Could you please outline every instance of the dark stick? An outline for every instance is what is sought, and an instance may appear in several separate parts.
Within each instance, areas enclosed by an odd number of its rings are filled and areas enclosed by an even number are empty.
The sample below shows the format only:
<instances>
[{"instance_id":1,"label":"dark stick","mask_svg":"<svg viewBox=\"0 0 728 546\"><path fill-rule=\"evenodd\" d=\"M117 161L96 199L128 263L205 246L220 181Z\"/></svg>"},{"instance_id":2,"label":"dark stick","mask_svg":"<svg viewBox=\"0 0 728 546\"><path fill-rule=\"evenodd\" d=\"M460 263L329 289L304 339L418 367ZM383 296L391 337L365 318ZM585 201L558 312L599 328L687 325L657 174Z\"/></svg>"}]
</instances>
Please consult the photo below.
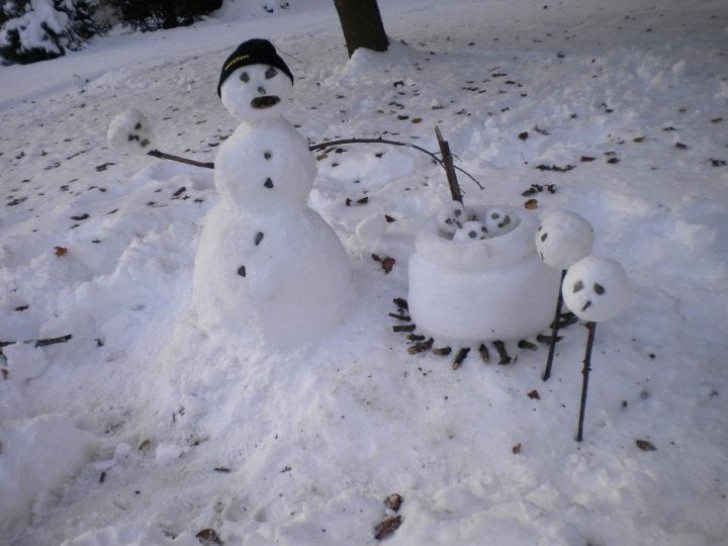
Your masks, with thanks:
<instances>
[{"instance_id":1,"label":"dark stick","mask_svg":"<svg viewBox=\"0 0 728 546\"><path fill-rule=\"evenodd\" d=\"M584 362L583 373L583 381L581 397L580 411L576 441L581 442L583 438L583 427L587 396L589 374L591 370L591 355L595 334L597 324L594 322L587 322L586 326L589 331Z\"/></svg>"},{"instance_id":2,"label":"dark stick","mask_svg":"<svg viewBox=\"0 0 728 546\"><path fill-rule=\"evenodd\" d=\"M35 340L35 345L33 346L37 348L39 347L43 347L55 344L67 342L72 339L72 334L66 335L54 338L41 339Z\"/></svg>"},{"instance_id":3,"label":"dark stick","mask_svg":"<svg viewBox=\"0 0 728 546\"><path fill-rule=\"evenodd\" d=\"M552 332L547 359L546 366L542 376L543 381L546 381L550 378L552 365L553 361L559 328L559 324L563 300L561 289L567 270L562 270L561 278L554 320L552 324Z\"/></svg>"},{"instance_id":4,"label":"dark stick","mask_svg":"<svg viewBox=\"0 0 728 546\"><path fill-rule=\"evenodd\" d=\"M156 150L152 150L148 152L147 151L147 155L158 158L170 160L198 167L213 169L214 167L214 163L210 163L200 162L193 160L177 156Z\"/></svg>"},{"instance_id":5,"label":"dark stick","mask_svg":"<svg viewBox=\"0 0 728 546\"><path fill-rule=\"evenodd\" d=\"M61 336L54 338L48 338L33 340L26 340L21 343L28 344L33 343L36 348L48 346L61 343L66 343L72 339L72 333L67 335ZM17 341L0 341L0 348L18 343Z\"/></svg>"},{"instance_id":6,"label":"dark stick","mask_svg":"<svg viewBox=\"0 0 728 546\"><path fill-rule=\"evenodd\" d=\"M460 349L455 358L452 364L452 369L455 370L459 369L467 357L470 351L470 347L465 347Z\"/></svg>"},{"instance_id":7,"label":"dark stick","mask_svg":"<svg viewBox=\"0 0 728 546\"><path fill-rule=\"evenodd\" d=\"M452 155L450 151L449 144L443 137L439 127L435 126L435 131L442 156L442 164L445 170L451 193L452 199L461 203L463 203L463 197L458 183L453 161Z\"/></svg>"},{"instance_id":8,"label":"dark stick","mask_svg":"<svg viewBox=\"0 0 728 546\"><path fill-rule=\"evenodd\" d=\"M353 144L384 144L402 147L409 147L426 154L430 157L447 172L447 168L444 160L439 158L435 154L424 148L411 143L389 140L379 137L375 138L356 138L327 141L310 145L308 150L312 151L329 148L340 145ZM469 178L482 190L485 188L469 173L461 168L453 165L453 168L463 173Z\"/></svg>"},{"instance_id":9,"label":"dark stick","mask_svg":"<svg viewBox=\"0 0 728 546\"><path fill-rule=\"evenodd\" d=\"M409 147L426 154L447 171L445 163L433 153L419 146L410 143L388 140L381 138L353 138L330 141L314 144L309 146L310 151L318 150L340 145L349 144L369 143L376 144L384 144L403 147ZM201 162L185 158L157 150L152 150L146 154L160 159L164 159L203 168L214 169L214 163L210 162ZM461 168L453 165L453 169L459 170L469 178L482 190L484 189L480 182L469 173Z\"/></svg>"}]
</instances>

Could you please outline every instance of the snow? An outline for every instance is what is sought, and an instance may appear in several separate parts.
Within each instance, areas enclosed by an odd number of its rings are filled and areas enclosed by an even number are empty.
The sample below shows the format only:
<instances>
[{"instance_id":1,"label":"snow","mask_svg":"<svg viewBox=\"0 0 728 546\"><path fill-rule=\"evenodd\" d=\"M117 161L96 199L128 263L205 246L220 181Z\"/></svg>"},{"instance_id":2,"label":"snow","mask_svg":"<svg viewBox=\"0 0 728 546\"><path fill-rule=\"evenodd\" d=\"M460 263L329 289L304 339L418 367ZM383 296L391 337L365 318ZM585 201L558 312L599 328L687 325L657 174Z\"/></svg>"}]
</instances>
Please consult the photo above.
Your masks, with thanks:
<instances>
[{"instance_id":1,"label":"snow","mask_svg":"<svg viewBox=\"0 0 728 546\"><path fill-rule=\"evenodd\" d=\"M34 49L45 50L50 55L62 55L65 50L52 38L53 34L60 35L68 25L68 16L64 13L55 9L49 0L31 0L28 12L14 20L9 21L6 29L17 31L20 43L25 51L29 51Z\"/></svg>"},{"instance_id":2,"label":"snow","mask_svg":"<svg viewBox=\"0 0 728 546\"><path fill-rule=\"evenodd\" d=\"M0 174L2 193L0 220L0 341L7 342L0 384L1 541L11 545L195 545L197 534L209 528L229 544L375 544L374 529L387 515L384 497L402 494L401 523L387 544L583 544L715 545L726 544L727 388L725 325L728 320L728 132L726 128L728 7L720 0L580 2L398 0L379 4L394 47L386 54L359 52L349 61L329 0L301 0L286 10L253 18L240 1L193 27L140 35L119 32L54 61L0 68ZM575 441L586 331L582 324L561 329L551 380L541 382L546 350L523 350L513 365L483 364L474 350L456 371L451 356L409 355L407 336L393 332L394 299L408 294L407 265L421 229L450 199L443 171L417 150L380 144L347 145L316 152L318 175L308 203L331 225L346 248L354 270L353 296L343 325L317 344L281 354L249 345L242 336L210 334L197 324L191 298L195 254L208 212L220 202L212 171L136 155L123 156L105 144L107 125L117 113L136 107L148 116L161 150L208 162L237 125L215 94L221 62L247 37L270 37L297 77L285 115L308 142L379 135L437 151L433 127L438 124L461 167L480 181L484 190L458 171L466 205L507 206L529 215L571 209L594 225L594 252L623 264L633 289L625 312L599 325L595 340L584 442ZM37 344L71 334L66 342ZM535 212L522 207L535 198Z\"/></svg>"}]
</instances>

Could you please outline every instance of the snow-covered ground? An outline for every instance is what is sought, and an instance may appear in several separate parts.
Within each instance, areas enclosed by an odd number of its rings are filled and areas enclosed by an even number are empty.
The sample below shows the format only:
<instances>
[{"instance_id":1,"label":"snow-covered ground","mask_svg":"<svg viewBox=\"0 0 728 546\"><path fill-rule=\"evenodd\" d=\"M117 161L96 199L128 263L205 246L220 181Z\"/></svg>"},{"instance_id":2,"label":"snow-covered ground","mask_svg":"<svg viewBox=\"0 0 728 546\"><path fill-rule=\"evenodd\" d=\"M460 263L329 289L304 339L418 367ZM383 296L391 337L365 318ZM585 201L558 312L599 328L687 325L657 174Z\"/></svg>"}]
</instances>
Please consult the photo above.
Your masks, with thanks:
<instances>
[{"instance_id":1,"label":"snow-covered ground","mask_svg":"<svg viewBox=\"0 0 728 546\"><path fill-rule=\"evenodd\" d=\"M348 60L333 6L328 0L292 0L290 9L259 15L237 1L195 27L141 35L118 32L73 55L36 65L0 67L0 280L0 339L4 356L0 384L0 543L19 546L192 545L211 543L262 545L376 544L374 528L389 515L382 499L401 494L401 525L386 541L391 544L657 545L694 546L728 544L728 341L728 6L723 0L657 1L404 0L379 2L392 47L386 55L361 51ZM437 150L433 127L438 124L463 168L481 182L483 191L460 173L466 203L519 207L536 198L535 215L564 207L585 216L595 227L594 252L623 263L633 286L627 310L597 329L583 443L575 440L587 329L578 324L562 331L551 380L541 382L547 349L521 350L514 365L483 364L474 350L456 372L451 357L409 353L407 336L393 331L394 298L407 296L407 264L418 228L450 198L443 170L414 149L380 145L348 145L318 156L319 175L310 202L333 226L352 258L356 292L345 324L316 346L272 355L197 327L191 302L192 268L204 216L218 200L211 171L146 157L120 155L104 142L107 124L117 112L132 107L142 109L154 125L160 150L212 162L218 145L236 126L215 93L221 62L242 40L270 37L297 78L286 115L309 141L380 136Z\"/></svg>"}]
</instances>

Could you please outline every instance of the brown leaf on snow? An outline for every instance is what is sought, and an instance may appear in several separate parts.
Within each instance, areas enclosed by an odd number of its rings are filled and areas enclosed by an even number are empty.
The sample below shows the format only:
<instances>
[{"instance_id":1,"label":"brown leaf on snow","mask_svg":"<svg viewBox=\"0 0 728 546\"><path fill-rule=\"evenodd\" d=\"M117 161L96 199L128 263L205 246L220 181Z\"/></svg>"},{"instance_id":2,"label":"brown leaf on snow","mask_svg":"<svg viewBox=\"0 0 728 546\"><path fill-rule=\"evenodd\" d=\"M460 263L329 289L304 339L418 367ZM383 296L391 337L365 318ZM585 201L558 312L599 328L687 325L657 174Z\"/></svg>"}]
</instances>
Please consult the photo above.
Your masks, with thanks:
<instances>
[{"instance_id":1,"label":"brown leaf on snow","mask_svg":"<svg viewBox=\"0 0 728 546\"><path fill-rule=\"evenodd\" d=\"M537 390L533 389L535 390L530 391L527 395L530 399L540 400L540 396Z\"/></svg>"},{"instance_id":2,"label":"brown leaf on snow","mask_svg":"<svg viewBox=\"0 0 728 546\"><path fill-rule=\"evenodd\" d=\"M54 252L57 257L61 257L67 254L69 250L65 247L57 246L55 247L54 248Z\"/></svg>"},{"instance_id":3,"label":"brown leaf on snow","mask_svg":"<svg viewBox=\"0 0 728 546\"><path fill-rule=\"evenodd\" d=\"M393 517L386 518L375 527L374 534L375 539L380 541L385 539L392 535L400 526L402 521L402 517L398 515Z\"/></svg>"},{"instance_id":4,"label":"brown leaf on snow","mask_svg":"<svg viewBox=\"0 0 728 546\"><path fill-rule=\"evenodd\" d=\"M516 445L512 448L512 450L513 454L517 455L522 453L522 444L520 443Z\"/></svg>"},{"instance_id":5,"label":"brown leaf on snow","mask_svg":"<svg viewBox=\"0 0 728 546\"><path fill-rule=\"evenodd\" d=\"M390 495L384 499L384 503L386 507L394 512L398 512L401 506L403 499L400 494L395 493L395 494Z\"/></svg>"},{"instance_id":6,"label":"brown leaf on snow","mask_svg":"<svg viewBox=\"0 0 728 546\"><path fill-rule=\"evenodd\" d=\"M657 449L655 445L651 442L647 440L637 439L635 443L640 450L645 451L656 451Z\"/></svg>"},{"instance_id":7,"label":"brown leaf on snow","mask_svg":"<svg viewBox=\"0 0 728 546\"><path fill-rule=\"evenodd\" d=\"M223 545L224 543L220 538L215 530L210 528L202 530L196 534L196 537L200 543L206 546L209 545Z\"/></svg>"},{"instance_id":8,"label":"brown leaf on snow","mask_svg":"<svg viewBox=\"0 0 728 546\"><path fill-rule=\"evenodd\" d=\"M533 198L528 200L524 203L524 208L525 208L529 210L533 210L538 208L538 200Z\"/></svg>"},{"instance_id":9,"label":"brown leaf on snow","mask_svg":"<svg viewBox=\"0 0 728 546\"><path fill-rule=\"evenodd\" d=\"M380 263L383 271L387 274L391 272L396 262L394 258L387 256L380 256L376 254L372 254L372 259Z\"/></svg>"}]
</instances>

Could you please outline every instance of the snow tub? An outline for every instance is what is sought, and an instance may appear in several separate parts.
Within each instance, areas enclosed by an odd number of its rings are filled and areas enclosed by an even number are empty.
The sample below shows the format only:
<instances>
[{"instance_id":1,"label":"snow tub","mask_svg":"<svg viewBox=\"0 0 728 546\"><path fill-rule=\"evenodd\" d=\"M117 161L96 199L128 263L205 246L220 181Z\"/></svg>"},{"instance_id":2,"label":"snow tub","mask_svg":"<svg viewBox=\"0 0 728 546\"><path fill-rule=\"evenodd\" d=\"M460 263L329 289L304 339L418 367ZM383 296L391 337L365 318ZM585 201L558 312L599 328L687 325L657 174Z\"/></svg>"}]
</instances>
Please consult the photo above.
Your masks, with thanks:
<instances>
[{"instance_id":1,"label":"snow tub","mask_svg":"<svg viewBox=\"0 0 728 546\"><path fill-rule=\"evenodd\" d=\"M409 262L409 310L418 330L440 342L476 343L526 339L546 330L553 319L560 283L560 272L546 265L537 254L534 239L539 220L536 213L504 206L493 207L476 206L467 209L481 220L497 211L508 216L507 227L483 239L456 241L440 229L437 218L428 221L416 238L414 251Z\"/></svg>"}]
</instances>

